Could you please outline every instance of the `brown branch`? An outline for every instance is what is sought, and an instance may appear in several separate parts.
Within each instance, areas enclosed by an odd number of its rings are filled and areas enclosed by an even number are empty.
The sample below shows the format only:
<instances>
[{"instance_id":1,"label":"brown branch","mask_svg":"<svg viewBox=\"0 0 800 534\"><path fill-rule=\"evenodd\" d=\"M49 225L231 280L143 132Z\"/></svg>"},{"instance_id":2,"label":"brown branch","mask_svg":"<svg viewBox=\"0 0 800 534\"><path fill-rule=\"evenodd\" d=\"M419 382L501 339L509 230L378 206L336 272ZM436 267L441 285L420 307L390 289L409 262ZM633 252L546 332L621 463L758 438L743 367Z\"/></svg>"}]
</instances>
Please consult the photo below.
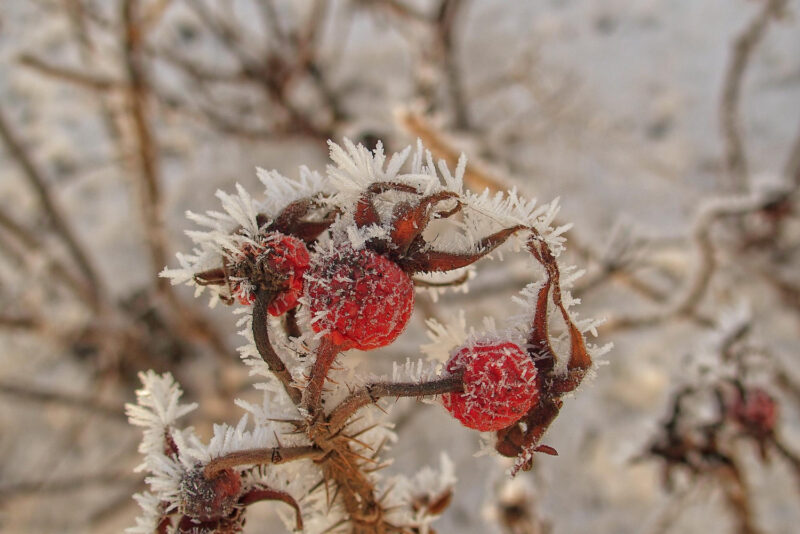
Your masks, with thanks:
<instances>
[{"instance_id":1,"label":"brown branch","mask_svg":"<svg viewBox=\"0 0 800 534\"><path fill-rule=\"evenodd\" d=\"M287 32L283 28L280 23L277 11L273 0L265 0L255 3L260 10L261 16L265 29L269 29L273 35L277 38L279 44L286 45L289 40Z\"/></svg>"},{"instance_id":2,"label":"brown branch","mask_svg":"<svg viewBox=\"0 0 800 534\"><path fill-rule=\"evenodd\" d=\"M194 0L188 4L219 41L239 62L242 75L259 86L268 100L286 115L286 130L325 140L333 136L329 130L320 130L307 115L289 101L287 93L288 83L294 71L282 58L268 51L251 53L254 48L243 42L242 29L230 25L227 21L217 17L201 2Z\"/></svg>"},{"instance_id":3,"label":"brown branch","mask_svg":"<svg viewBox=\"0 0 800 534\"><path fill-rule=\"evenodd\" d=\"M71 226L67 221L52 195L43 173L37 166L17 136L0 107L0 138L4 142L11 157L21 168L24 176L36 194L49 221L54 232L62 239L71 255L90 287L92 299L96 307L99 303L101 290L100 280L86 252L75 236Z\"/></svg>"},{"instance_id":4,"label":"brown branch","mask_svg":"<svg viewBox=\"0 0 800 534\"><path fill-rule=\"evenodd\" d=\"M745 29L734 41L732 55L725 73L720 108L720 124L725 146L725 165L727 174L735 191L742 192L747 190L748 165L745 147L742 138L742 131L740 107L742 80L754 51L763 38L771 20L780 16L786 5L786 0L765 0L758 14L750 21Z\"/></svg>"},{"instance_id":5,"label":"brown branch","mask_svg":"<svg viewBox=\"0 0 800 534\"><path fill-rule=\"evenodd\" d=\"M428 382L396 383L389 383L381 382L368 384L348 396L333 410L328 418L328 422L331 432L338 432L357 411L363 407L375 403L380 399L386 397L410 397L419 398L463 391L463 374L453 374Z\"/></svg>"},{"instance_id":6,"label":"brown branch","mask_svg":"<svg viewBox=\"0 0 800 534\"><path fill-rule=\"evenodd\" d=\"M204 476L208 479L212 479L220 472L226 469L249 465L256 465L279 464L304 459L310 459L315 460L320 458L325 454L320 449L313 446L298 446L296 447L284 447L255 449L236 451L213 459L204 467Z\"/></svg>"}]
</instances>

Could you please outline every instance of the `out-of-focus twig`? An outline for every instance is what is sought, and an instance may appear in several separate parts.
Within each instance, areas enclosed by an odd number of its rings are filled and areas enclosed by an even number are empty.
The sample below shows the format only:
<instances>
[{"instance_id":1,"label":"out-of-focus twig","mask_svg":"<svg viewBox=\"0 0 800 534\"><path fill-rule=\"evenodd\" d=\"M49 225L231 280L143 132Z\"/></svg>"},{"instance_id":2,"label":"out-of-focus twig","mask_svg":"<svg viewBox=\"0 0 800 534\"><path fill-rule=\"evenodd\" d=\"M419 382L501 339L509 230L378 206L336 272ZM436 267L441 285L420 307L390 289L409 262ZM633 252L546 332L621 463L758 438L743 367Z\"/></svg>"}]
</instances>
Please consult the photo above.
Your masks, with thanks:
<instances>
[{"instance_id":1,"label":"out-of-focus twig","mask_svg":"<svg viewBox=\"0 0 800 534\"><path fill-rule=\"evenodd\" d=\"M111 89L119 89L125 86L121 82L95 73L87 73L53 64L43 59L30 54L22 54L19 58L19 63L45 76L51 77L90 89L104 91Z\"/></svg>"},{"instance_id":2,"label":"out-of-focus twig","mask_svg":"<svg viewBox=\"0 0 800 534\"><path fill-rule=\"evenodd\" d=\"M714 246L711 236L711 230L714 223L723 217L742 215L761 209L769 200L758 194L714 199L702 206L695 220L693 238L697 254L697 264L688 281L682 294L663 309L655 313L636 316L613 318L600 328L606 333L620 329L652 325L671 318L691 317L696 314L696 309L706 292L717 265ZM706 325L712 326L713 322Z\"/></svg>"},{"instance_id":3,"label":"out-of-focus twig","mask_svg":"<svg viewBox=\"0 0 800 534\"><path fill-rule=\"evenodd\" d=\"M0 209L0 228L12 236L24 249L28 253L34 253L41 254L46 260L50 270L55 279L59 280L90 308L95 308L98 304L87 283L78 278L49 251L35 234L27 229ZM24 263L29 261L29 255L20 253L20 261ZM4 243L0 243L0 249L6 248Z\"/></svg>"},{"instance_id":4,"label":"out-of-focus twig","mask_svg":"<svg viewBox=\"0 0 800 534\"><path fill-rule=\"evenodd\" d=\"M122 406L116 407L110 406L101 401L68 393L63 393L30 385L23 385L19 383L11 383L3 381L0 384L0 393L29 401L44 403L49 403L92 412L105 417L125 423L127 419Z\"/></svg>"},{"instance_id":5,"label":"out-of-focus twig","mask_svg":"<svg viewBox=\"0 0 800 534\"><path fill-rule=\"evenodd\" d=\"M31 315L10 315L0 314L0 328L30 330L38 328L40 325L39 319Z\"/></svg>"},{"instance_id":6,"label":"out-of-focus twig","mask_svg":"<svg viewBox=\"0 0 800 534\"><path fill-rule=\"evenodd\" d=\"M50 221L53 231L60 236L89 286L95 306L99 303L101 291L101 282L84 248L79 242L72 229L57 203L54 199L43 173L36 165L16 133L0 107L0 137L6 146L10 156L21 168L24 176L35 193Z\"/></svg>"},{"instance_id":7,"label":"out-of-focus twig","mask_svg":"<svg viewBox=\"0 0 800 534\"><path fill-rule=\"evenodd\" d=\"M793 183L795 187L800 187L800 127L791 145L789 152L783 171L785 176Z\"/></svg>"},{"instance_id":8,"label":"out-of-focus twig","mask_svg":"<svg viewBox=\"0 0 800 534\"><path fill-rule=\"evenodd\" d=\"M742 192L747 190L748 165L745 146L742 137L740 106L742 81L753 52L763 38L771 20L781 16L786 5L786 0L765 0L758 14L750 21L745 29L735 40L731 57L725 73L720 108L720 121L725 147L725 166L728 177L735 191Z\"/></svg>"},{"instance_id":9,"label":"out-of-focus twig","mask_svg":"<svg viewBox=\"0 0 800 534\"><path fill-rule=\"evenodd\" d=\"M137 480L127 471L122 471L72 477L62 480L40 481L24 481L0 486L0 498L6 499L31 494L49 494L69 492L89 487L128 483Z\"/></svg>"},{"instance_id":10,"label":"out-of-focus twig","mask_svg":"<svg viewBox=\"0 0 800 534\"><path fill-rule=\"evenodd\" d=\"M457 56L457 32L460 27L457 23L462 14L466 0L442 0L438 12L435 23L439 43L442 49L442 65L447 82L447 88L454 115L454 129L459 130L467 130L470 125L468 109L464 94L462 78Z\"/></svg>"},{"instance_id":11,"label":"out-of-focus twig","mask_svg":"<svg viewBox=\"0 0 800 534\"><path fill-rule=\"evenodd\" d=\"M736 521L736 534L758 534L762 531L756 526L754 519L754 513L751 502L752 500L748 494L748 488L741 469L734 463L718 467L718 475L723 482L721 485L729 508Z\"/></svg>"},{"instance_id":12,"label":"out-of-focus twig","mask_svg":"<svg viewBox=\"0 0 800 534\"><path fill-rule=\"evenodd\" d=\"M129 86L129 114L132 121L138 156L141 198L140 206L154 273L160 293L168 303L179 326L191 337L205 339L220 358L225 359L227 355L227 348L218 333L205 320L192 310L181 304L168 281L157 275L168 262L162 198L161 194L158 145L148 117L149 87L144 61L143 46L144 36L139 17L137 0L124 0L123 5L123 22L124 26L123 47Z\"/></svg>"}]
</instances>

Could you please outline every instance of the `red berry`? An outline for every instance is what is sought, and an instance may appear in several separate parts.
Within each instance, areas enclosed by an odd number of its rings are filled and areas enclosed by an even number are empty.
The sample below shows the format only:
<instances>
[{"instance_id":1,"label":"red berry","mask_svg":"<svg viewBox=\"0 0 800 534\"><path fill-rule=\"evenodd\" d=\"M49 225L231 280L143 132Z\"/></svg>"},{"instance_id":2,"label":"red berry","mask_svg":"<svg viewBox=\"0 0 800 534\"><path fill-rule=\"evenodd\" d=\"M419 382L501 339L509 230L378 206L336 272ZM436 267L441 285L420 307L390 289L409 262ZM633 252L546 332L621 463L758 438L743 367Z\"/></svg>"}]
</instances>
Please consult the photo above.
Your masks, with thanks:
<instances>
[{"instance_id":1,"label":"red berry","mask_svg":"<svg viewBox=\"0 0 800 534\"><path fill-rule=\"evenodd\" d=\"M327 331L326 335L332 342L343 347L370 350L387 345L396 339L405 327L412 312L414 303L414 289L410 278L392 261L374 252L365 249L355 250L347 248L318 259L307 272L305 284L312 318L312 327L316 332Z\"/></svg>"},{"instance_id":2,"label":"red berry","mask_svg":"<svg viewBox=\"0 0 800 534\"><path fill-rule=\"evenodd\" d=\"M232 294L244 305L251 305L255 300L255 291L259 285L264 285L276 292L276 296L268 307L268 313L277 317L295 306L302 293L303 283L303 276L309 265L310 259L305 244L300 239L277 232L268 232L259 238L258 246L245 245L234 260L231 270L234 277L232 284Z\"/></svg>"},{"instance_id":3,"label":"red berry","mask_svg":"<svg viewBox=\"0 0 800 534\"><path fill-rule=\"evenodd\" d=\"M777 403L767 392L760 388L752 388L745 391L743 396L738 393L730 409L730 413L736 422L753 434L761 436L769 436L774 430L777 422L778 410Z\"/></svg>"},{"instance_id":4,"label":"red berry","mask_svg":"<svg viewBox=\"0 0 800 534\"><path fill-rule=\"evenodd\" d=\"M450 413L467 427L482 431L493 431L505 428L522 418L539 398L539 391L537 376L537 370L531 357L515 343L505 341L485 340L459 348L451 356L444 367L450 372L463 371L464 392L444 394L442 398L444 406Z\"/></svg>"},{"instance_id":5,"label":"red berry","mask_svg":"<svg viewBox=\"0 0 800 534\"><path fill-rule=\"evenodd\" d=\"M202 522L213 521L228 517L233 511L242 491L241 475L231 469L223 469L212 480L205 477L202 466L184 474L179 485L180 512L189 517Z\"/></svg>"}]
</instances>

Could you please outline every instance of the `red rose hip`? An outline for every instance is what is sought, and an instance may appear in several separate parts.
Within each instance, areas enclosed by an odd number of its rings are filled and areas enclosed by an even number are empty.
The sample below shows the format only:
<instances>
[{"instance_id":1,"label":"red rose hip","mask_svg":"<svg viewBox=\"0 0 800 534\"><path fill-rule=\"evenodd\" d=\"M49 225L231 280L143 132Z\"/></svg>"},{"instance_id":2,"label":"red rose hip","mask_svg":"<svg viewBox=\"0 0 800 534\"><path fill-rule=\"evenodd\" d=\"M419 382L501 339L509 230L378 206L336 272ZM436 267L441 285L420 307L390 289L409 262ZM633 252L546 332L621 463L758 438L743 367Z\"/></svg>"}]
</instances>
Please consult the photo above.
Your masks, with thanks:
<instances>
[{"instance_id":1,"label":"red rose hip","mask_svg":"<svg viewBox=\"0 0 800 534\"><path fill-rule=\"evenodd\" d=\"M230 268L233 279L231 284L232 294L242 305L251 305L255 300L255 292L258 284L264 284L276 293L267 310L270 315L278 316L295 306L303 288L303 276L309 265L310 259L305 245L300 239L277 232L269 232L260 238L257 246L246 245L234 260Z\"/></svg>"},{"instance_id":2,"label":"red rose hip","mask_svg":"<svg viewBox=\"0 0 800 534\"><path fill-rule=\"evenodd\" d=\"M450 373L463 371L464 392L458 393L449 393L442 396L444 407L465 426L481 431L493 431L505 428L522 418L539 398L539 391L537 377L537 370L531 357L515 343L495 340L484 340L456 349L451 355L445 366Z\"/></svg>"},{"instance_id":3,"label":"red rose hip","mask_svg":"<svg viewBox=\"0 0 800 534\"><path fill-rule=\"evenodd\" d=\"M414 289L410 278L391 260L370 250L346 248L318 258L306 273L305 290L309 303L314 332L323 332L334 343L345 349L369 350L388 345L398 337L405 327L412 312L414 303Z\"/></svg>"}]
</instances>

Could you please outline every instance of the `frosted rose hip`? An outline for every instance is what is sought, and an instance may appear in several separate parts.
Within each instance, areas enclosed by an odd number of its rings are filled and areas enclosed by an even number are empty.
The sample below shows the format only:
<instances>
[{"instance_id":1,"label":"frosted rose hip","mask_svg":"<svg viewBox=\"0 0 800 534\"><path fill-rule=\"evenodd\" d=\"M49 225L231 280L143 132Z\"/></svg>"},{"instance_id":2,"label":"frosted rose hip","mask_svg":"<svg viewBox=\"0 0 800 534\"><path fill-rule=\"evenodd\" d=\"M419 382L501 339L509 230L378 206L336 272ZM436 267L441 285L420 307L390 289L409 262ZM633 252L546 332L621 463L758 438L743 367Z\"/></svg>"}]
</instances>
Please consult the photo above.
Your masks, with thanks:
<instances>
[{"instance_id":1,"label":"frosted rose hip","mask_svg":"<svg viewBox=\"0 0 800 534\"><path fill-rule=\"evenodd\" d=\"M539 393L537 378L537 370L531 357L515 343L500 341L481 341L455 350L446 364L446 370L452 373L463 369L464 392L460 393L451 393L443 395L442 400L445 408L467 427L482 431L490 431L499 430L512 424L525 415L538 399Z\"/></svg>"},{"instance_id":2,"label":"frosted rose hip","mask_svg":"<svg viewBox=\"0 0 800 534\"><path fill-rule=\"evenodd\" d=\"M355 250L347 248L319 258L311 267L306 276L305 289L309 302L313 328L315 332L327 331L326 337L342 347L369 350L387 345L397 338L406 325L413 309L414 291L412 281L394 262L374 252L365 249Z\"/></svg>"},{"instance_id":3,"label":"frosted rose hip","mask_svg":"<svg viewBox=\"0 0 800 534\"><path fill-rule=\"evenodd\" d=\"M257 247L246 245L235 259L230 268L235 279L231 284L233 296L246 306L255 302L255 286L253 281L273 286L276 296L267 308L269 315L278 316L295 306L303 288L303 275L308 267L310 260L309 255L304 243L300 239L277 232L269 232L260 239Z\"/></svg>"},{"instance_id":4,"label":"frosted rose hip","mask_svg":"<svg viewBox=\"0 0 800 534\"><path fill-rule=\"evenodd\" d=\"M242 492L242 485L241 476L236 472L230 469L224 469L211 479L204 477L203 468L199 467L184 474L179 485L179 498L181 512L187 516L200 521L212 521L229 516L233 510Z\"/></svg>"}]
</instances>

